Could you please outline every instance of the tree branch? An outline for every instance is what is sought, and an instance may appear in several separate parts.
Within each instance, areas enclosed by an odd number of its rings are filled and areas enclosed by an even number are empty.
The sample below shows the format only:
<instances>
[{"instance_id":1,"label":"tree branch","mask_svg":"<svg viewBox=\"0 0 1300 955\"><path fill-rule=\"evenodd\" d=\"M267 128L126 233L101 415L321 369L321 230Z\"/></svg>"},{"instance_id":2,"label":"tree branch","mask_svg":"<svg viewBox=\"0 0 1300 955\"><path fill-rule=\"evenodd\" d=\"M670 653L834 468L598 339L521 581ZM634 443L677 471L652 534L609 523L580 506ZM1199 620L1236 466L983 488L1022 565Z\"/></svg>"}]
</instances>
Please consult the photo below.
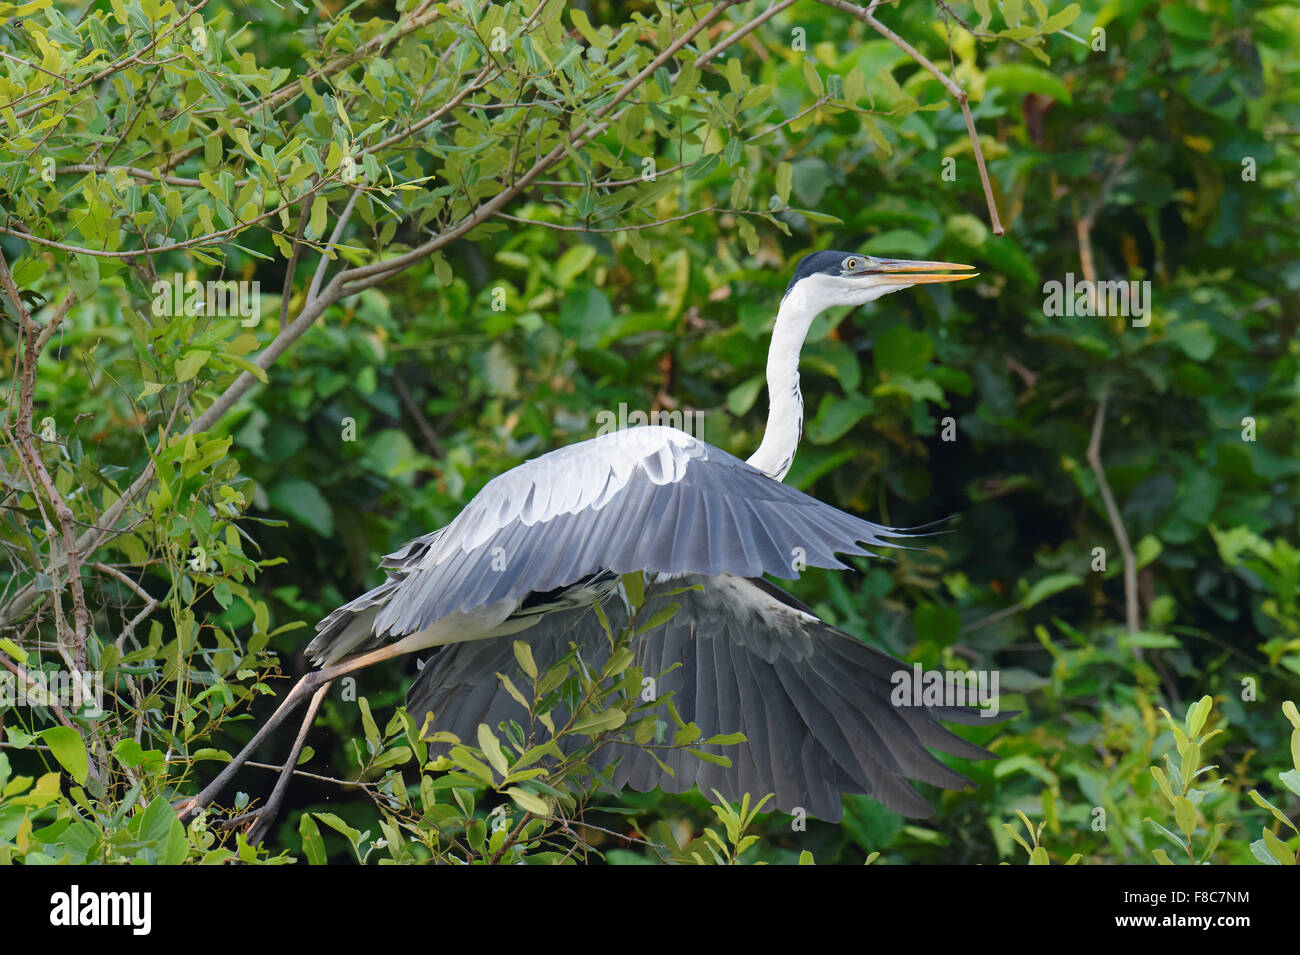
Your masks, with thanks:
<instances>
[{"instance_id":1,"label":"tree branch","mask_svg":"<svg viewBox=\"0 0 1300 955\"><path fill-rule=\"evenodd\" d=\"M74 515L55 485L34 443L35 437L33 429L35 381L39 356L57 328L61 325L76 297L72 291L68 292L43 329L38 325L23 302L2 250L0 250L0 283L13 305L23 339L19 393L19 410L11 435L25 468L51 502L62 535L64 559L68 568L69 585L73 602L73 637L71 641L74 669L85 671L87 631L90 617L80 576L80 558L77 546ZM51 539L52 559L54 547Z\"/></svg>"},{"instance_id":2,"label":"tree branch","mask_svg":"<svg viewBox=\"0 0 1300 955\"><path fill-rule=\"evenodd\" d=\"M1005 229L1001 223L991 183L988 174L979 138L968 103L968 95L966 91L909 43L874 17L873 13L878 1L865 9L844 0L817 0L822 4L845 12L871 27L899 48L919 65L934 76L957 101L964 117L988 208L991 229L996 236L1005 235Z\"/></svg>"},{"instance_id":3,"label":"tree branch","mask_svg":"<svg viewBox=\"0 0 1300 955\"><path fill-rule=\"evenodd\" d=\"M1087 451L1087 460L1096 477L1111 527L1119 546L1123 562L1126 617L1127 632L1134 633L1140 629L1138 599L1136 558L1114 497L1107 480L1101 460L1101 443L1109 395L1103 395L1097 407L1090 441Z\"/></svg>"}]
</instances>

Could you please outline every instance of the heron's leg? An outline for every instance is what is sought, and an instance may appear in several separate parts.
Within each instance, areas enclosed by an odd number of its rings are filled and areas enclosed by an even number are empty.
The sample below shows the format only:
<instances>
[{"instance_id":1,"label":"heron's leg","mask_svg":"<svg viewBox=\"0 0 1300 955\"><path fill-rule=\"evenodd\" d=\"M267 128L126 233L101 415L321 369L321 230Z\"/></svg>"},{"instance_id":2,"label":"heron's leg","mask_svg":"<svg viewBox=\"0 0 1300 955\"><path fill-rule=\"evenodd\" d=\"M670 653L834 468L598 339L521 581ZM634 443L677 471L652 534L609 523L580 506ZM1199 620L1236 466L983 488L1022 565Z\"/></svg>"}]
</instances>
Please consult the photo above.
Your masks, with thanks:
<instances>
[{"instance_id":1,"label":"heron's leg","mask_svg":"<svg viewBox=\"0 0 1300 955\"><path fill-rule=\"evenodd\" d=\"M320 686L312 697L294 744L277 780L275 787L264 805L224 823L224 827L231 827L250 820L255 820L246 837L249 845L256 845L266 834L278 813L305 742L307 734L315 719L322 701L333 682L328 682Z\"/></svg>"},{"instance_id":2,"label":"heron's leg","mask_svg":"<svg viewBox=\"0 0 1300 955\"><path fill-rule=\"evenodd\" d=\"M212 802L275 727L322 684L329 684L339 677L410 651L399 642L345 659L336 664L306 675L296 684L282 703L260 728L249 742L198 795L174 803L173 807L184 821Z\"/></svg>"}]
</instances>

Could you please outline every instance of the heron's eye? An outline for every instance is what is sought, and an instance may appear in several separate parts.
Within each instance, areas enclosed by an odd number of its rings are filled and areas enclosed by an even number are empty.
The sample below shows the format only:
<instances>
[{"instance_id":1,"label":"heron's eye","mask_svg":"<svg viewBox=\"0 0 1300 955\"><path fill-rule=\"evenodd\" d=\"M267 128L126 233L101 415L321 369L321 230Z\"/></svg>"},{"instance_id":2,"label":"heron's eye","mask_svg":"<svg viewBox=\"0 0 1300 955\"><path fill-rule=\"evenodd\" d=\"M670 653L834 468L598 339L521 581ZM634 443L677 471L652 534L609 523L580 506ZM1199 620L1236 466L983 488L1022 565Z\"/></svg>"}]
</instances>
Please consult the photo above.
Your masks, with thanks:
<instances>
[{"instance_id":1,"label":"heron's eye","mask_svg":"<svg viewBox=\"0 0 1300 955\"><path fill-rule=\"evenodd\" d=\"M858 259L851 257L844 260L844 269L847 271L852 271L856 269L858 265Z\"/></svg>"}]
</instances>

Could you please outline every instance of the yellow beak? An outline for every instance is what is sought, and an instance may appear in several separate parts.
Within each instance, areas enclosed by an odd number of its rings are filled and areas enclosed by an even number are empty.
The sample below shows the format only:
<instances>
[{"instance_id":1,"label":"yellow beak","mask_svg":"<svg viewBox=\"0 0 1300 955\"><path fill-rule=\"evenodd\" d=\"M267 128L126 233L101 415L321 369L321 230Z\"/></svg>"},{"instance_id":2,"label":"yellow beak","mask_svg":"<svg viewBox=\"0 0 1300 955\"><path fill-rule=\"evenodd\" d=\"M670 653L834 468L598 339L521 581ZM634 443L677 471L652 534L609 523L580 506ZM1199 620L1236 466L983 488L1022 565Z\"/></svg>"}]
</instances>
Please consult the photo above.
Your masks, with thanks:
<instances>
[{"instance_id":1,"label":"yellow beak","mask_svg":"<svg viewBox=\"0 0 1300 955\"><path fill-rule=\"evenodd\" d=\"M859 275L872 275L879 284L895 284L908 285L950 282L976 277L979 273L971 272L964 274L950 274L935 270L972 270L974 266L946 262L872 258L865 268L854 274Z\"/></svg>"}]
</instances>

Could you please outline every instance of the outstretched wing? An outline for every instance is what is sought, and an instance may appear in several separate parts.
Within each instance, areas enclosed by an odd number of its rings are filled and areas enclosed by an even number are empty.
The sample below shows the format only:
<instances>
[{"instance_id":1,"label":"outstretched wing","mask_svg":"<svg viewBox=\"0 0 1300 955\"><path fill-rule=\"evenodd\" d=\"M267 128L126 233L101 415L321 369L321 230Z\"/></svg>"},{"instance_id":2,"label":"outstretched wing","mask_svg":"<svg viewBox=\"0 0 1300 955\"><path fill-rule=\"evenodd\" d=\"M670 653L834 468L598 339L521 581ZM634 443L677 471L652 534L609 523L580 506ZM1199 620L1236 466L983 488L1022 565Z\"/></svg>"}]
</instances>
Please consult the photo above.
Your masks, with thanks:
<instances>
[{"instance_id":1,"label":"outstretched wing","mask_svg":"<svg viewBox=\"0 0 1300 955\"><path fill-rule=\"evenodd\" d=\"M795 578L801 566L844 567L835 554L867 554L861 545L890 546L888 538L908 536L850 515L783 484L734 457L674 428L653 426L612 433L543 455L492 480L442 532L412 543L385 562L394 581L374 617L375 634L399 636L422 630L448 614L556 590L597 573L643 571Z\"/></svg>"},{"instance_id":2,"label":"outstretched wing","mask_svg":"<svg viewBox=\"0 0 1300 955\"><path fill-rule=\"evenodd\" d=\"M671 693L681 717L700 726L705 738L721 733L743 732L747 742L713 750L732 759L730 768L706 762L681 749L660 755L674 772L667 777L649 754L627 743L600 750L601 766L618 761L611 780L615 786L681 792L697 784L706 795L716 789L729 799L774 793L777 807L790 813L799 808L827 821L841 818L840 793L866 793L907 816L930 816L932 808L908 783L909 778L948 788L961 788L969 781L940 762L925 747L969 758L989 758L993 754L950 733L938 720L979 723L979 711L962 708L893 705L891 677L906 665L823 622L794 599L766 581L723 575L690 578L652 586L642 613L647 617L675 601L681 607L667 623L637 638L633 651L646 676L657 676L657 695ZM406 703L417 720L432 711L433 727L473 740L477 725L513 719L526 726L527 712L502 689L496 673L514 673L513 639L455 644L439 651L413 684ZM608 652L608 642L594 614L588 609L553 614L522 634L540 667L559 659L575 644L584 660L598 667ZM615 627L627 620L620 601L610 600L606 609ZM666 591L698 583L703 587L666 596Z\"/></svg>"}]
</instances>

